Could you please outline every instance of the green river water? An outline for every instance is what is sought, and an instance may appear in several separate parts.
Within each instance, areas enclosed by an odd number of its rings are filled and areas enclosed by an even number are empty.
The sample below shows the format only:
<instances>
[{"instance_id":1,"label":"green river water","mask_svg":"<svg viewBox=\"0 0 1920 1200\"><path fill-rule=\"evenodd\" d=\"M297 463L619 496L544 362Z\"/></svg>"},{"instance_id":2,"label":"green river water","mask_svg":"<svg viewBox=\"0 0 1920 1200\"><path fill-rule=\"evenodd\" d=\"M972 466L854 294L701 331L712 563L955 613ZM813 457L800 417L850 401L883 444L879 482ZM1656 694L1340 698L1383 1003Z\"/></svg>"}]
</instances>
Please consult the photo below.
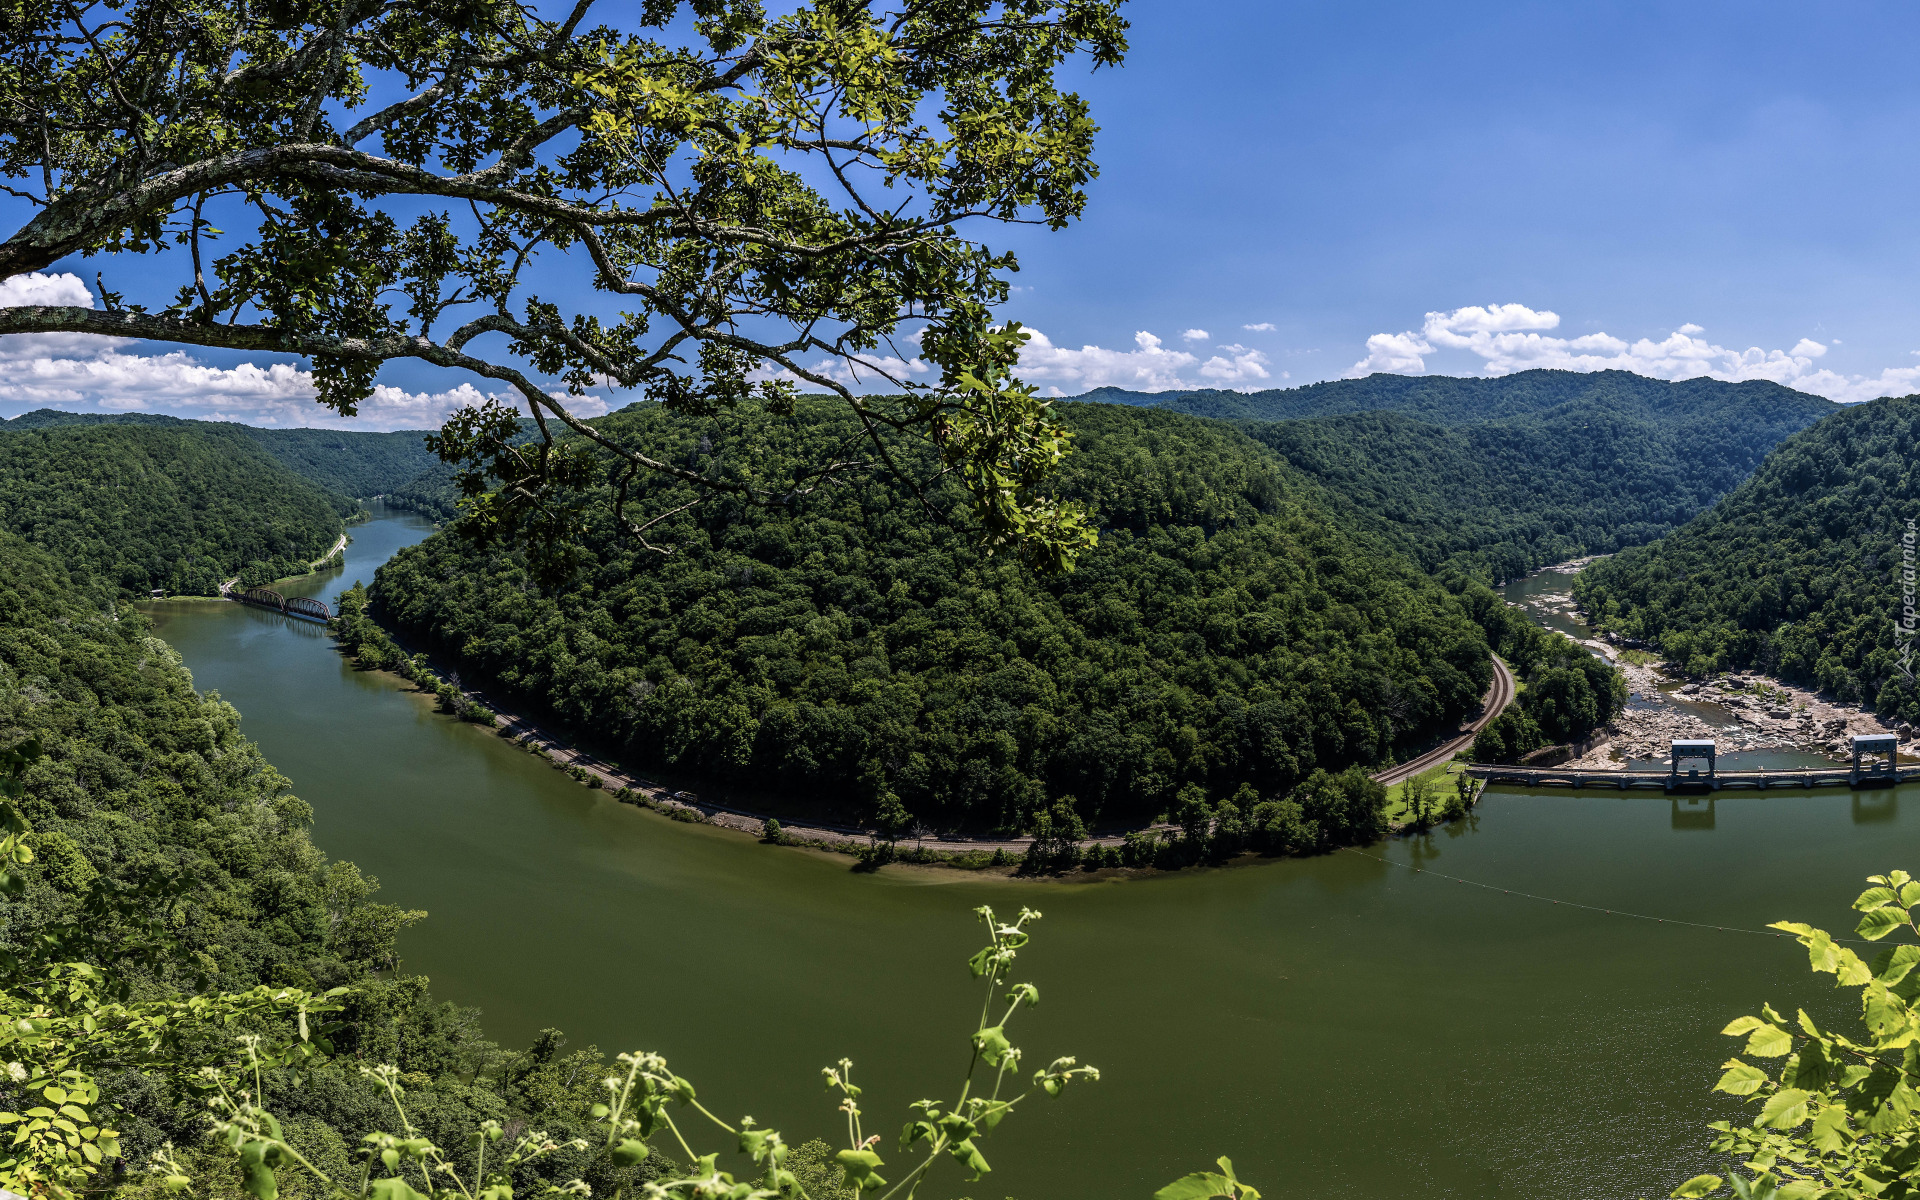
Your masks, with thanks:
<instances>
[{"instance_id":1,"label":"green river water","mask_svg":"<svg viewBox=\"0 0 1920 1200\"><path fill-rule=\"evenodd\" d=\"M794 1137L834 1136L838 1124L818 1069L853 1057L872 1129L897 1131L911 1099L953 1092L979 1000L963 962L979 940L969 909L981 903L1045 911L1020 975L1039 984L1044 1001L1014 1027L1031 1069L1067 1052L1100 1066L1104 1079L1051 1102L1040 1096L983 1145L996 1170L974 1185L942 1166L930 1197L1136 1198L1224 1153L1271 1197L1655 1197L1710 1166L1703 1124L1739 1109L1708 1090L1733 1046L1717 1029L1766 1000L1838 1017L1839 997L1807 972L1804 951L1788 940L1610 915L1506 894L1499 889L1745 930L1787 917L1839 929L1866 873L1920 865L1920 801L1910 793L1731 794L1690 803L1653 794L1493 792L1467 826L1350 853L1118 881L1039 885L907 869L855 875L843 860L786 850L617 804L476 728L440 716L395 678L349 670L321 628L220 601L175 601L149 608L204 690L216 689L245 715L244 727L315 809L317 843L381 879L383 899L432 913L402 939L407 968L429 975L439 997L482 1008L490 1035L512 1045L551 1025L605 1050L656 1048L723 1114L748 1114ZM330 599L430 528L412 516L388 515L354 529L345 567L292 588ZM1411 863L1493 886L1490 891L1407 869Z\"/></svg>"}]
</instances>

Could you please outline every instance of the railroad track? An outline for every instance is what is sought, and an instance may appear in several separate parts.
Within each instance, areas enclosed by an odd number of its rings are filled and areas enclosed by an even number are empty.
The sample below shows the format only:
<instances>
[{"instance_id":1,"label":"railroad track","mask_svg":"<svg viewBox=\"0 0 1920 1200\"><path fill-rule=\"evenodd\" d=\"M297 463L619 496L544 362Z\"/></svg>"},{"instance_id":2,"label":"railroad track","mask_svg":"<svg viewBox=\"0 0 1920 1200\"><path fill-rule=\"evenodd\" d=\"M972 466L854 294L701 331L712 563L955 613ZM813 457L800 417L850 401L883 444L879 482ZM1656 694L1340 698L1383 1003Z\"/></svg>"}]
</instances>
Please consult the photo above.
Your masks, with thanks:
<instances>
[{"instance_id":1,"label":"railroad track","mask_svg":"<svg viewBox=\"0 0 1920 1200\"><path fill-rule=\"evenodd\" d=\"M1494 678L1483 704L1482 714L1458 736L1408 762L1377 773L1372 777L1378 782L1390 786L1400 783L1451 759L1458 751L1471 744L1476 734L1496 717L1514 698L1516 689L1513 677L1507 666L1497 655L1493 655Z\"/></svg>"}]
</instances>

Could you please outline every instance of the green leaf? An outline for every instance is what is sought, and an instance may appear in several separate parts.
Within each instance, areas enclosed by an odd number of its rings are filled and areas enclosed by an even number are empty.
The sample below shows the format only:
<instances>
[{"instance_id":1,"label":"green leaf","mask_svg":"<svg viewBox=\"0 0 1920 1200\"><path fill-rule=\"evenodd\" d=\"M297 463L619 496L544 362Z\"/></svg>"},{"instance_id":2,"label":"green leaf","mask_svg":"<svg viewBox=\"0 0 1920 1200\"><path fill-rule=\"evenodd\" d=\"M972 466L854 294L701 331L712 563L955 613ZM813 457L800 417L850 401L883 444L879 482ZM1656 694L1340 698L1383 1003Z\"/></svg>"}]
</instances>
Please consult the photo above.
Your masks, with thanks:
<instances>
[{"instance_id":1,"label":"green leaf","mask_svg":"<svg viewBox=\"0 0 1920 1200\"><path fill-rule=\"evenodd\" d=\"M1764 1024L1759 1018L1751 1016L1743 1016L1730 1023L1721 1031L1723 1035L1732 1036L1740 1036L1748 1033Z\"/></svg>"},{"instance_id":2,"label":"green leaf","mask_svg":"<svg viewBox=\"0 0 1920 1200\"><path fill-rule=\"evenodd\" d=\"M621 1140L610 1152L610 1156L618 1166L629 1167L637 1165L649 1156L651 1150L643 1140L629 1138Z\"/></svg>"},{"instance_id":3,"label":"green leaf","mask_svg":"<svg viewBox=\"0 0 1920 1200\"><path fill-rule=\"evenodd\" d=\"M1750 1095L1764 1085L1768 1078L1765 1072L1738 1059L1731 1059L1725 1065L1726 1071L1713 1090L1725 1092L1735 1095Z\"/></svg>"},{"instance_id":4,"label":"green leaf","mask_svg":"<svg viewBox=\"0 0 1920 1200\"><path fill-rule=\"evenodd\" d=\"M841 1150L836 1153L835 1161L843 1170L845 1183L862 1191L869 1190L884 1186L885 1180L877 1174L877 1168L884 1164L875 1152L864 1150Z\"/></svg>"},{"instance_id":5,"label":"green leaf","mask_svg":"<svg viewBox=\"0 0 1920 1200\"><path fill-rule=\"evenodd\" d=\"M273 1169L261 1162L255 1162L245 1166L245 1177L242 1184L243 1189L258 1200L276 1200L278 1194L277 1181Z\"/></svg>"},{"instance_id":6,"label":"green leaf","mask_svg":"<svg viewBox=\"0 0 1920 1200\"><path fill-rule=\"evenodd\" d=\"M1881 982L1889 986L1897 984L1903 980L1920 960L1920 945L1905 943L1889 947L1877 955L1872 965L1876 978ZM1920 883L1911 886L1920 887Z\"/></svg>"},{"instance_id":7,"label":"green leaf","mask_svg":"<svg viewBox=\"0 0 1920 1200\"><path fill-rule=\"evenodd\" d=\"M1852 908L1863 912L1896 904L1896 893L1889 887L1874 887L1862 892L1853 903Z\"/></svg>"},{"instance_id":8,"label":"green leaf","mask_svg":"<svg viewBox=\"0 0 1920 1200\"><path fill-rule=\"evenodd\" d=\"M1836 981L1839 986L1859 986L1871 980L1874 974L1860 957L1850 949L1845 947L1834 947Z\"/></svg>"},{"instance_id":9,"label":"green leaf","mask_svg":"<svg viewBox=\"0 0 1920 1200\"><path fill-rule=\"evenodd\" d=\"M990 1167L971 1139L965 1139L951 1143L947 1152L960 1164L972 1172L972 1179L977 1180L990 1171Z\"/></svg>"},{"instance_id":10,"label":"green leaf","mask_svg":"<svg viewBox=\"0 0 1920 1200\"><path fill-rule=\"evenodd\" d=\"M1786 1030L1770 1025L1764 1025L1754 1031L1747 1044L1746 1053L1759 1057L1769 1058L1782 1056L1790 1052L1792 1047L1792 1038Z\"/></svg>"},{"instance_id":11,"label":"green leaf","mask_svg":"<svg viewBox=\"0 0 1920 1200\"><path fill-rule=\"evenodd\" d=\"M1879 940L1907 924L1907 917L1904 910L1887 908L1875 910L1864 914L1855 931L1862 937L1872 940Z\"/></svg>"},{"instance_id":12,"label":"green leaf","mask_svg":"<svg viewBox=\"0 0 1920 1200\"><path fill-rule=\"evenodd\" d=\"M368 1193L369 1200L426 1200L426 1198L416 1191L403 1179L396 1177L387 1177L374 1180L369 1184Z\"/></svg>"},{"instance_id":13,"label":"green leaf","mask_svg":"<svg viewBox=\"0 0 1920 1200\"><path fill-rule=\"evenodd\" d=\"M973 1043L985 1061L990 1065L999 1065L1012 1047L1004 1034L1002 1026L994 1026L977 1031L973 1036Z\"/></svg>"},{"instance_id":14,"label":"green leaf","mask_svg":"<svg viewBox=\"0 0 1920 1200\"><path fill-rule=\"evenodd\" d=\"M910 1150L913 1145L922 1138L933 1140L936 1135L935 1127L929 1122L924 1120L908 1121L904 1126L900 1138L900 1144L903 1152Z\"/></svg>"},{"instance_id":15,"label":"green leaf","mask_svg":"<svg viewBox=\"0 0 1920 1200\"><path fill-rule=\"evenodd\" d=\"M1722 1178L1716 1175L1700 1175L1688 1180L1670 1193L1671 1200L1682 1200L1707 1196L1722 1185Z\"/></svg>"},{"instance_id":16,"label":"green leaf","mask_svg":"<svg viewBox=\"0 0 1920 1200\"><path fill-rule=\"evenodd\" d=\"M1903 1034L1911 1036L1911 1011L1907 1004L1883 985L1876 982L1865 988L1863 995L1863 1022L1881 1047L1885 1048Z\"/></svg>"},{"instance_id":17,"label":"green leaf","mask_svg":"<svg viewBox=\"0 0 1920 1200\"><path fill-rule=\"evenodd\" d=\"M1848 1127L1844 1110L1836 1105L1830 1105L1822 1110L1814 1119L1808 1139L1815 1148L1828 1153L1836 1153L1844 1149L1854 1138Z\"/></svg>"},{"instance_id":18,"label":"green leaf","mask_svg":"<svg viewBox=\"0 0 1920 1200\"><path fill-rule=\"evenodd\" d=\"M1768 1099L1755 1123L1755 1127L1769 1127L1781 1129L1791 1129L1805 1121L1807 1113L1807 1103L1810 1093L1802 1089L1784 1088L1775 1093Z\"/></svg>"},{"instance_id":19,"label":"green leaf","mask_svg":"<svg viewBox=\"0 0 1920 1200\"><path fill-rule=\"evenodd\" d=\"M1231 1182L1224 1176L1211 1172L1197 1172L1183 1177L1157 1191L1154 1195L1154 1200L1212 1200L1219 1197L1232 1197Z\"/></svg>"}]
</instances>

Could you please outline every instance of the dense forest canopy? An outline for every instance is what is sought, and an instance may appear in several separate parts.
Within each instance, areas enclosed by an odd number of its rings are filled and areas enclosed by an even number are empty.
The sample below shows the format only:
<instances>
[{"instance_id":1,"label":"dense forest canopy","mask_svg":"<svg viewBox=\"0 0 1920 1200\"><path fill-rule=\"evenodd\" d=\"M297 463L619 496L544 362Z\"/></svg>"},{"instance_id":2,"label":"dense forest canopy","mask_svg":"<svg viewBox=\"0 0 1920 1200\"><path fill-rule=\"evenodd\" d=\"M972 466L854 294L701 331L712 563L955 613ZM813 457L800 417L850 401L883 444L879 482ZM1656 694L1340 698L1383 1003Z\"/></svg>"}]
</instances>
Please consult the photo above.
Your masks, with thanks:
<instances>
[{"instance_id":1,"label":"dense forest canopy","mask_svg":"<svg viewBox=\"0 0 1920 1200\"><path fill-rule=\"evenodd\" d=\"M143 998L268 986L352 987L332 1062L295 1076L280 1070L266 1076L267 1091L297 1148L341 1177L354 1173L359 1134L387 1123L384 1095L358 1071L360 1063L391 1062L403 1070L410 1111L424 1134L461 1155L473 1121L488 1118L553 1130L562 1139L586 1132L585 1109L600 1098L601 1057L590 1049L570 1052L552 1031L524 1054L507 1053L479 1036L476 1012L433 1002L422 978L396 973L395 936L423 915L374 902L377 885L348 862L329 862L309 839L310 810L239 729L239 713L216 697L197 695L179 659L133 608L112 608L112 584L69 574L49 554L0 533L0 746L37 740L46 753L29 767L19 799L35 855L21 895L6 906L0 949L22 954L49 928L85 920L97 944L139 943L157 931L175 940L173 951L153 964L117 955L104 962ZM138 1181L149 1154L170 1140L185 1157L227 1177L207 1136L205 1099L131 1070L111 1078L103 1120L120 1129L127 1182ZM515 1182L536 1195L545 1182L583 1174L597 1187L616 1182L606 1164L570 1149ZM152 897L102 927L86 905L109 895ZM18 1113L43 1101L0 1072L0 1108Z\"/></svg>"},{"instance_id":2,"label":"dense forest canopy","mask_svg":"<svg viewBox=\"0 0 1920 1200\"><path fill-rule=\"evenodd\" d=\"M4 430L38 429L73 425L138 424L180 429L239 430L295 474L333 495L364 500L400 489L427 472L443 469L438 457L426 448L425 431L369 432L309 428L271 429L235 424L189 420L154 414L86 414L41 408L0 424Z\"/></svg>"},{"instance_id":3,"label":"dense forest canopy","mask_svg":"<svg viewBox=\"0 0 1920 1200\"><path fill-rule=\"evenodd\" d=\"M1086 820L1133 822L1164 811L1183 784L1229 796L1242 784L1280 794L1316 769L1379 761L1399 745L1475 709L1490 679L1485 637L1447 590L1374 538L1345 531L1306 483L1233 428L1168 412L1077 404L1062 412L1078 438L1059 480L1064 494L1089 506L1101 537L1074 574L1049 579L981 553L919 512L895 484L877 479L804 498L789 515L716 498L664 530L665 558L611 536L603 518L572 581L544 590L518 555L444 531L381 569L374 592L383 619L456 655L463 671L546 709L581 734L643 767L737 785L767 784L880 819L1016 829L1059 796L1073 796ZM827 405L803 403L797 418L760 417L738 438L717 441L657 406L635 406L604 420L675 461L817 455L845 442L851 430ZM689 499L675 483L657 502Z\"/></svg>"},{"instance_id":4,"label":"dense forest canopy","mask_svg":"<svg viewBox=\"0 0 1920 1200\"><path fill-rule=\"evenodd\" d=\"M325 554L358 506L294 474L257 444L250 429L205 422L51 423L22 429L12 421L0 426L0 526L53 553L68 568L134 593L161 587L172 593L214 594L223 580L235 577L250 585L306 571L308 562Z\"/></svg>"},{"instance_id":5,"label":"dense forest canopy","mask_svg":"<svg viewBox=\"0 0 1920 1200\"><path fill-rule=\"evenodd\" d=\"M1431 424L1453 426L1541 414L1573 402L1599 399L1640 410L1658 419L1737 418L1745 410L1767 414L1807 412L1803 425L1834 408L1831 402L1766 381L1727 382L1709 379L1665 381L1618 370L1587 372L1539 369L1492 377L1384 374L1247 393L1207 389L1143 393L1103 387L1078 398L1091 401L1160 407L1226 420L1289 420L1367 412L1396 411Z\"/></svg>"},{"instance_id":6,"label":"dense forest canopy","mask_svg":"<svg viewBox=\"0 0 1920 1200\"><path fill-rule=\"evenodd\" d=\"M1750 666L1877 706L1881 712L1920 720L1920 697L1899 672L1894 626L1903 609L1903 537L1920 508L1920 482L1914 467L1920 448L1920 396L1877 400L1840 411L1784 442L1748 481L1688 525L1662 540L1593 565L1575 579L1575 592L1599 628L1655 645L1684 670L1693 674Z\"/></svg>"},{"instance_id":7,"label":"dense forest canopy","mask_svg":"<svg viewBox=\"0 0 1920 1200\"><path fill-rule=\"evenodd\" d=\"M1737 485L1784 438L1834 409L1832 403L1768 383L1664 382L1620 372L1531 371L1494 379L1380 375L1270 392L1121 393L1105 388L1088 398L1121 400L1238 421L1251 436L1327 487L1342 514L1381 534L1429 570L1460 569L1496 582L1560 560L1642 544L1676 528Z\"/></svg>"}]
</instances>

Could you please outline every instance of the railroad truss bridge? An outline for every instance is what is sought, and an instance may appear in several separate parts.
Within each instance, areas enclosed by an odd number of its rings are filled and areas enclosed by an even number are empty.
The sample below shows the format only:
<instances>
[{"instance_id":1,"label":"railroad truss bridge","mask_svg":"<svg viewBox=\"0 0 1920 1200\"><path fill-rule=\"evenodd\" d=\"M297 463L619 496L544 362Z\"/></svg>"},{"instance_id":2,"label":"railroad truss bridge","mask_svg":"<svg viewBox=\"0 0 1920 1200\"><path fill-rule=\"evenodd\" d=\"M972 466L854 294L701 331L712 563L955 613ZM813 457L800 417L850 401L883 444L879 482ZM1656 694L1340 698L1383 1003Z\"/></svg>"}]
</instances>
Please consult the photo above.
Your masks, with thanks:
<instances>
[{"instance_id":1,"label":"railroad truss bridge","mask_svg":"<svg viewBox=\"0 0 1920 1200\"><path fill-rule=\"evenodd\" d=\"M244 590L235 590L227 593L228 597L241 603L277 611L289 616L322 622L331 620L331 611L324 602L305 597L286 597L269 588L257 587Z\"/></svg>"}]
</instances>

